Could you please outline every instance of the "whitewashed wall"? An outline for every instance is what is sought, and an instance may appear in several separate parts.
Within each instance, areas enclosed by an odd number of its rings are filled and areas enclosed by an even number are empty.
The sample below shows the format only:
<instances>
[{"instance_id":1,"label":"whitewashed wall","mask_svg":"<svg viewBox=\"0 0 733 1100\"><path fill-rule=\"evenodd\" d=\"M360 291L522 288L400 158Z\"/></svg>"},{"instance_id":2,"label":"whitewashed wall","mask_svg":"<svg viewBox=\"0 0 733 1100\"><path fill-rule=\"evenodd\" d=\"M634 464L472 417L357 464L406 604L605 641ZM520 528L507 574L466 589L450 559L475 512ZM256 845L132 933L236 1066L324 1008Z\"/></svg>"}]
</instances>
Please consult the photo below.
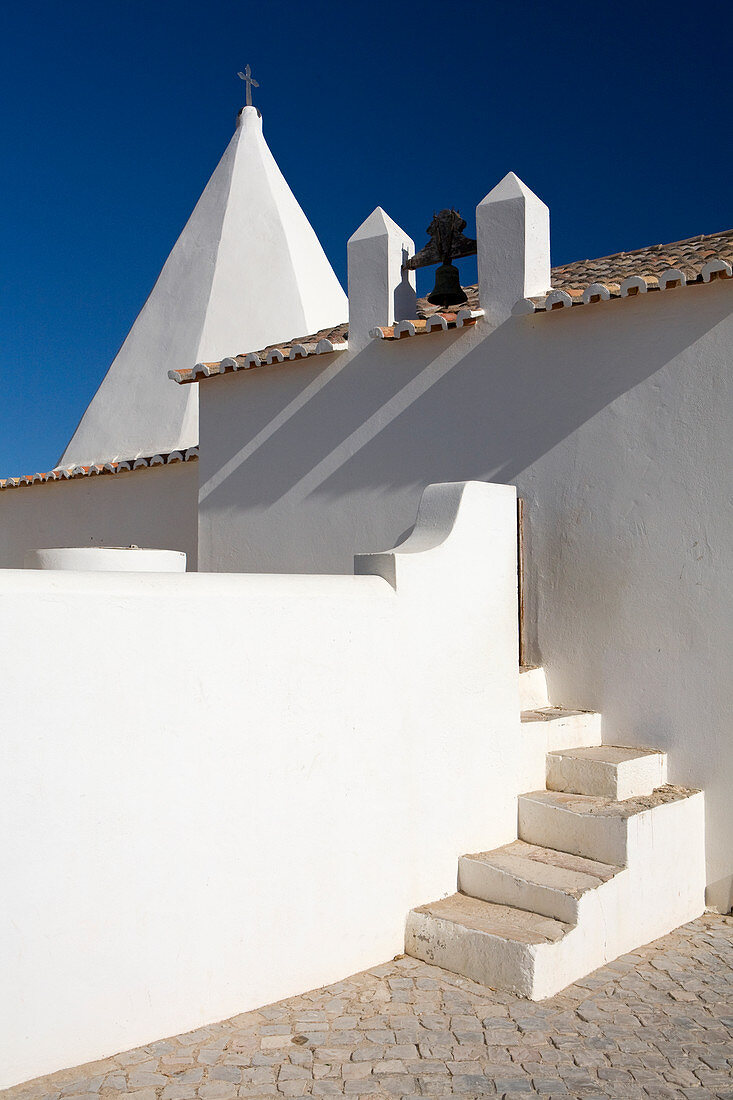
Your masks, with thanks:
<instances>
[{"instance_id":1,"label":"whitewashed wall","mask_svg":"<svg viewBox=\"0 0 733 1100\"><path fill-rule=\"evenodd\" d=\"M426 500L419 537L398 554L360 562L361 576L250 576L0 571L0 666L3 670L0 829L11 840L0 854L3 897L0 1087L109 1054L316 987L394 956L403 948L404 922L410 907L454 890L458 854L503 843L516 835L516 792L538 782L544 753L519 735L516 654L515 491L509 486L446 487Z\"/></svg>"},{"instance_id":2,"label":"whitewashed wall","mask_svg":"<svg viewBox=\"0 0 733 1100\"><path fill-rule=\"evenodd\" d=\"M353 552L392 544L408 527L425 483L470 478L515 483L527 504L528 596L534 658L547 666L553 700L604 711L606 741L657 746L669 751L671 779L706 788L709 902L729 906L733 868L733 746L728 665L733 631L730 509L733 328L733 282L694 286L507 321L491 332L480 322L475 329L372 344L355 356L343 355L324 367L319 359L253 370L201 383L200 567L219 570L350 571Z\"/></svg>"},{"instance_id":3,"label":"whitewashed wall","mask_svg":"<svg viewBox=\"0 0 733 1100\"><path fill-rule=\"evenodd\" d=\"M132 544L153 548L182 550L187 554L188 569L195 569L197 558L197 501L198 473L196 460L108 475L96 475L59 482L38 483L0 491L0 568L21 568L26 550L52 546L126 546Z\"/></svg>"}]
</instances>

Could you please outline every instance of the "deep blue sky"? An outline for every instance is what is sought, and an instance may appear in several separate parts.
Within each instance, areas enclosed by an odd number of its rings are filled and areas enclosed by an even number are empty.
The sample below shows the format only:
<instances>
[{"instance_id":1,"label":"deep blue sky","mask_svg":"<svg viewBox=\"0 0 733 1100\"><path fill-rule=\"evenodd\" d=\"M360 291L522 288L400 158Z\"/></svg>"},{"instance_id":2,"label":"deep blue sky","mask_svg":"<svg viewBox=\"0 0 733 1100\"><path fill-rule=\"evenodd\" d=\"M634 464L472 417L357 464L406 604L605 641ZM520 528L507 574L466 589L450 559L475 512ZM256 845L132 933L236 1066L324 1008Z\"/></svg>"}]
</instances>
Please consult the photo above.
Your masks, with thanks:
<instances>
[{"instance_id":1,"label":"deep blue sky","mask_svg":"<svg viewBox=\"0 0 733 1100\"><path fill-rule=\"evenodd\" d=\"M263 113L266 139L343 282L346 239L377 204L383 206L422 246L432 211L451 204L463 212L472 235L474 205L511 168L551 206L553 264L733 227L730 62L733 2L554 3L465 0L458 4L372 0L103 0L3 3L0 18L1 150L0 365L3 381L0 420L0 476L52 468L142 304L231 135L244 88L235 73L249 62L261 86L255 101Z\"/></svg>"}]
</instances>

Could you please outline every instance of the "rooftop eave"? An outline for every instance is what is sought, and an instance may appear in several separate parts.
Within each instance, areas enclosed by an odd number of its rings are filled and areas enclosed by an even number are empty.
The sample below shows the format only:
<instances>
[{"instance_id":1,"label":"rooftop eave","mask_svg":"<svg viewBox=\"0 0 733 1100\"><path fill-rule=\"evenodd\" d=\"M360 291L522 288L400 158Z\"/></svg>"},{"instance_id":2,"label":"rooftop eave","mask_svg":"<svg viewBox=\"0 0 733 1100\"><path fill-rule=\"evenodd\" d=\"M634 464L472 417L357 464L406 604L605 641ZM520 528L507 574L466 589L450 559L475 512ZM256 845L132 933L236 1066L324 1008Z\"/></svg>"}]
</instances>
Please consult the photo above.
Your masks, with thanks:
<instances>
[{"instance_id":1,"label":"rooftop eave","mask_svg":"<svg viewBox=\"0 0 733 1100\"><path fill-rule=\"evenodd\" d=\"M228 357L216 363L199 363L191 368L185 368L168 371L168 378L179 384L190 384L205 379L259 367L304 359L314 356L337 354L348 350L348 342L344 340L333 340L323 337L315 341L295 341L279 347L274 346L259 352L252 352L234 357Z\"/></svg>"},{"instance_id":2,"label":"rooftop eave","mask_svg":"<svg viewBox=\"0 0 733 1100\"><path fill-rule=\"evenodd\" d=\"M583 288L553 289L546 295L521 299L514 306L512 312L518 316L546 312L620 298L633 297L640 294L708 283L721 279L730 279L733 275L733 265L725 259L711 259L704 265L699 275L689 278L681 268L675 267L668 268L658 276L648 275L631 275L619 283L605 282L594 282Z\"/></svg>"},{"instance_id":3,"label":"rooftop eave","mask_svg":"<svg viewBox=\"0 0 733 1100\"><path fill-rule=\"evenodd\" d=\"M370 335L377 340L397 340L407 337L429 334L434 332L473 327L479 319L485 315L483 310L462 309L456 312L441 312L433 314L426 319L408 319L398 322L391 326L378 326L371 330Z\"/></svg>"},{"instance_id":4,"label":"rooftop eave","mask_svg":"<svg viewBox=\"0 0 733 1100\"><path fill-rule=\"evenodd\" d=\"M59 482L97 475L115 475L128 471L197 460L199 456L198 446L186 449L123 460L117 460L90 465L61 467L47 472L30 474L0 480L0 491L19 487L52 482Z\"/></svg>"}]
</instances>

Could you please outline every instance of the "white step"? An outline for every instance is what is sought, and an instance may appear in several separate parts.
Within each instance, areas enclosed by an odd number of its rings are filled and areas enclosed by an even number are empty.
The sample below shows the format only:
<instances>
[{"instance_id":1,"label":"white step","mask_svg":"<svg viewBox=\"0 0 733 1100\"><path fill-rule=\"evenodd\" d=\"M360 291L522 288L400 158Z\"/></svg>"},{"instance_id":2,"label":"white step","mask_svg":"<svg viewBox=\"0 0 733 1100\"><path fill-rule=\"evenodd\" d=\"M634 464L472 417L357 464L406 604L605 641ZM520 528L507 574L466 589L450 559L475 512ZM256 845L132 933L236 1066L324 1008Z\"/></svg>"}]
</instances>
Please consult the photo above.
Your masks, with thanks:
<instances>
[{"instance_id":1,"label":"white step","mask_svg":"<svg viewBox=\"0 0 733 1100\"><path fill-rule=\"evenodd\" d=\"M619 802L601 797L551 791L539 791L519 796L519 837L529 843L549 847L620 867L625 866L627 861L627 823L630 818L670 802L689 797L693 792L679 787L663 786L651 794Z\"/></svg>"},{"instance_id":2,"label":"white step","mask_svg":"<svg viewBox=\"0 0 733 1100\"><path fill-rule=\"evenodd\" d=\"M653 940L700 915L704 907L704 795L700 792L667 785L648 795L620 802L596 797L546 791L520 797L520 826L526 841L461 859L460 878L462 890L512 901L512 905L462 893L411 911L407 920L406 953L487 985L539 1000L552 995L611 960ZM530 904L541 907L542 912L523 909ZM545 837L531 844L533 833ZM558 919L557 912L576 920Z\"/></svg>"},{"instance_id":3,"label":"white step","mask_svg":"<svg viewBox=\"0 0 733 1100\"><path fill-rule=\"evenodd\" d=\"M460 857L458 888L463 893L485 901L515 907L553 918L570 925L577 923L579 901L582 895L612 878L621 868L518 840L497 850Z\"/></svg>"},{"instance_id":4,"label":"white step","mask_svg":"<svg viewBox=\"0 0 733 1100\"><path fill-rule=\"evenodd\" d=\"M520 711L533 710L549 706L549 700L547 684L544 669L537 666L520 666L519 673L519 689Z\"/></svg>"},{"instance_id":5,"label":"white step","mask_svg":"<svg viewBox=\"0 0 733 1100\"><path fill-rule=\"evenodd\" d=\"M550 706L522 711L521 723L541 723L545 724L547 752L557 749L599 746L601 743L601 714L594 712L572 710Z\"/></svg>"},{"instance_id":6,"label":"white step","mask_svg":"<svg viewBox=\"0 0 733 1100\"><path fill-rule=\"evenodd\" d=\"M624 800L638 796L651 794L653 790L664 785L667 780L667 754L655 750L603 745L583 748L567 748L549 751L547 755L547 787L551 790L597 796L614 800Z\"/></svg>"},{"instance_id":7,"label":"white step","mask_svg":"<svg viewBox=\"0 0 733 1100\"><path fill-rule=\"evenodd\" d=\"M567 930L567 925L553 919L503 905L491 904L459 893L413 910L408 915L406 931L406 954L459 974L465 975L482 984L527 996L532 996L534 980L534 958L537 945L558 942Z\"/></svg>"}]
</instances>

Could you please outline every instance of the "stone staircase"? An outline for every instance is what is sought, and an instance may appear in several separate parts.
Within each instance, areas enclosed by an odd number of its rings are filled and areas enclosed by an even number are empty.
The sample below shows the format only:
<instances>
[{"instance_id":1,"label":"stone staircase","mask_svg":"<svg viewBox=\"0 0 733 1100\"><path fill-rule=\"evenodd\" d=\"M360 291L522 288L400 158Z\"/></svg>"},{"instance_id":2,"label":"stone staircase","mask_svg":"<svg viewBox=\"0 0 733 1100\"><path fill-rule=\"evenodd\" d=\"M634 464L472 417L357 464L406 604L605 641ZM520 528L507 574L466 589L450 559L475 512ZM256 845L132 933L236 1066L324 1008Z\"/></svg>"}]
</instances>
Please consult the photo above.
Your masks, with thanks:
<instances>
[{"instance_id":1,"label":"stone staircase","mask_svg":"<svg viewBox=\"0 0 733 1100\"><path fill-rule=\"evenodd\" d=\"M531 668L520 672L520 700L523 727L543 722L546 733L546 789L521 795L518 800L518 839L495 850L461 856L458 869L458 893L410 911L407 922L405 953L496 988L505 989L536 1000L548 997L611 960L699 916L704 908L704 805L702 792L666 784L667 761L664 752L601 744L601 715L549 706L543 669Z\"/></svg>"}]
</instances>

